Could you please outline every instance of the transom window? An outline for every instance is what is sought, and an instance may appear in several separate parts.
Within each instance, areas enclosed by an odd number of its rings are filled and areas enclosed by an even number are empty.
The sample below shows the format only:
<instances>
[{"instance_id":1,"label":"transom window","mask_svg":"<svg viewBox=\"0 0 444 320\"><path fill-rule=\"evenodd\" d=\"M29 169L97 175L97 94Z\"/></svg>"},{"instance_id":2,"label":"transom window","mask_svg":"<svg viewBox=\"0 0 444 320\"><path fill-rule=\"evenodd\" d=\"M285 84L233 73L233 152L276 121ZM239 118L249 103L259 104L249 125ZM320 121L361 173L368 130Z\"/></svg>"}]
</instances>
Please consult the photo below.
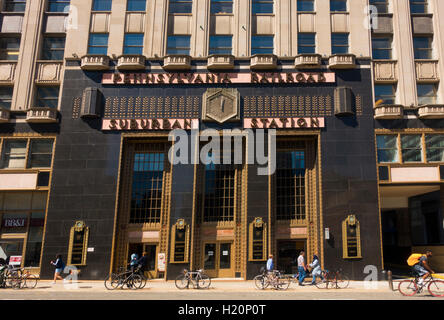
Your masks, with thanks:
<instances>
[{"instance_id":1,"label":"transom window","mask_svg":"<svg viewBox=\"0 0 444 320\"><path fill-rule=\"evenodd\" d=\"M170 14L175 13L192 13L192 0L170 0L169 3L169 12Z\"/></svg>"},{"instance_id":2,"label":"transom window","mask_svg":"<svg viewBox=\"0 0 444 320\"><path fill-rule=\"evenodd\" d=\"M432 44L433 38L431 37L413 37L414 53L414 58L417 59L432 59Z\"/></svg>"},{"instance_id":3,"label":"transom window","mask_svg":"<svg viewBox=\"0 0 444 320\"><path fill-rule=\"evenodd\" d=\"M252 55L259 54L273 54L274 46L274 37L272 36L252 36L252 44L251 53Z\"/></svg>"},{"instance_id":4,"label":"transom window","mask_svg":"<svg viewBox=\"0 0 444 320\"><path fill-rule=\"evenodd\" d=\"M392 41L391 37L372 37L372 53L373 59L392 59Z\"/></svg>"},{"instance_id":5,"label":"transom window","mask_svg":"<svg viewBox=\"0 0 444 320\"><path fill-rule=\"evenodd\" d=\"M388 13L388 0L370 0L370 5L376 6L378 13Z\"/></svg>"},{"instance_id":6,"label":"transom window","mask_svg":"<svg viewBox=\"0 0 444 320\"><path fill-rule=\"evenodd\" d=\"M233 1L227 0L211 0L211 13L214 14L232 13L233 11Z\"/></svg>"},{"instance_id":7,"label":"transom window","mask_svg":"<svg viewBox=\"0 0 444 320\"><path fill-rule=\"evenodd\" d=\"M255 14L268 14L273 13L273 5L274 1L272 0L253 0L252 3L252 13Z\"/></svg>"},{"instance_id":8,"label":"transom window","mask_svg":"<svg viewBox=\"0 0 444 320\"><path fill-rule=\"evenodd\" d=\"M210 43L209 54L232 54L232 38L231 34L226 36L210 36Z\"/></svg>"},{"instance_id":9,"label":"transom window","mask_svg":"<svg viewBox=\"0 0 444 320\"><path fill-rule=\"evenodd\" d=\"M93 0L93 4L92 11L111 11L112 7L112 0Z\"/></svg>"},{"instance_id":10,"label":"transom window","mask_svg":"<svg viewBox=\"0 0 444 320\"><path fill-rule=\"evenodd\" d=\"M330 11L333 12L343 12L347 11L347 0L330 0Z\"/></svg>"},{"instance_id":11,"label":"transom window","mask_svg":"<svg viewBox=\"0 0 444 320\"><path fill-rule=\"evenodd\" d=\"M349 51L349 34L347 33L333 33L331 34L332 48L332 54L347 54Z\"/></svg>"},{"instance_id":12,"label":"transom window","mask_svg":"<svg viewBox=\"0 0 444 320\"><path fill-rule=\"evenodd\" d=\"M48 12L69 12L70 6L70 0L49 0L48 3Z\"/></svg>"},{"instance_id":13,"label":"transom window","mask_svg":"<svg viewBox=\"0 0 444 320\"><path fill-rule=\"evenodd\" d=\"M315 33L299 33L298 36L298 54L314 54L316 51L316 47L315 40L316 36Z\"/></svg>"},{"instance_id":14,"label":"transom window","mask_svg":"<svg viewBox=\"0 0 444 320\"><path fill-rule=\"evenodd\" d=\"M189 55L190 51L190 35L182 35L178 36L168 36L167 43L167 54L180 54Z\"/></svg>"},{"instance_id":15,"label":"transom window","mask_svg":"<svg viewBox=\"0 0 444 320\"><path fill-rule=\"evenodd\" d=\"M298 0L297 5L297 11L302 12L314 12L314 0Z\"/></svg>"},{"instance_id":16,"label":"transom window","mask_svg":"<svg viewBox=\"0 0 444 320\"><path fill-rule=\"evenodd\" d=\"M410 12L415 14L416 13L428 13L428 1L426 0L410 0Z\"/></svg>"},{"instance_id":17,"label":"transom window","mask_svg":"<svg viewBox=\"0 0 444 320\"><path fill-rule=\"evenodd\" d=\"M127 3L127 11L146 11L146 0L128 0Z\"/></svg>"}]
</instances>

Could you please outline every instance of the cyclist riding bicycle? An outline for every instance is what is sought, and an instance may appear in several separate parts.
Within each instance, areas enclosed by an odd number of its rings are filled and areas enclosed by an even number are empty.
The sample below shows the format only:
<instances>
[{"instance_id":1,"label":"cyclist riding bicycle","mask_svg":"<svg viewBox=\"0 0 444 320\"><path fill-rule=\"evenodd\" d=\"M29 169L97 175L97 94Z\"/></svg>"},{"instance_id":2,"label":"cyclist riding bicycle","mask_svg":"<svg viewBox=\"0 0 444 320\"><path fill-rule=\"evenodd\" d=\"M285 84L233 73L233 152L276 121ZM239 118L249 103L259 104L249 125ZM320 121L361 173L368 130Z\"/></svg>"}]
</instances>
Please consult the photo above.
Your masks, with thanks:
<instances>
[{"instance_id":1,"label":"cyclist riding bicycle","mask_svg":"<svg viewBox=\"0 0 444 320\"><path fill-rule=\"evenodd\" d=\"M425 254L413 254L409 257L407 261L410 266L412 266L412 270L414 274L417 274L420 279L418 280L418 284L422 284L426 278L430 275L434 273L434 272L430 267L428 264L428 258L432 257L432 252L428 249Z\"/></svg>"}]
</instances>

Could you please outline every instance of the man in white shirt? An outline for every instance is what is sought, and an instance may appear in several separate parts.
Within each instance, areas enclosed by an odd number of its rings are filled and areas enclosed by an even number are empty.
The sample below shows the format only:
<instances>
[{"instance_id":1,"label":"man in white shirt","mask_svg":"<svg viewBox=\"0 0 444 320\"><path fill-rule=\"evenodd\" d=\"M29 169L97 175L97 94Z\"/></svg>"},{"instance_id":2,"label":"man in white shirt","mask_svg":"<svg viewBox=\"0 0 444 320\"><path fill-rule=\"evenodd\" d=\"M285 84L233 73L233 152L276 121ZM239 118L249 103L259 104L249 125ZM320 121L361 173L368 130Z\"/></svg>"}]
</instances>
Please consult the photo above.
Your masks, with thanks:
<instances>
[{"instance_id":1,"label":"man in white shirt","mask_svg":"<svg viewBox=\"0 0 444 320\"><path fill-rule=\"evenodd\" d=\"M297 260L298 264L299 280L299 285L302 286L303 286L303 282L306 276L306 270L305 257L304 259L305 252L302 250Z\"/></svg>"},{"instance_id":2,"label":"man in white shirt","mask_svg":"<svg viewBox=\"0 0 444 320\"><path fill-rule=\"evenodd\" d=\"M273 259L273 255L272 256L270 253L269 258L267 261L267 262L266 266L268 272L273 271L274 267Z\"/></svg>"}]
</instances>

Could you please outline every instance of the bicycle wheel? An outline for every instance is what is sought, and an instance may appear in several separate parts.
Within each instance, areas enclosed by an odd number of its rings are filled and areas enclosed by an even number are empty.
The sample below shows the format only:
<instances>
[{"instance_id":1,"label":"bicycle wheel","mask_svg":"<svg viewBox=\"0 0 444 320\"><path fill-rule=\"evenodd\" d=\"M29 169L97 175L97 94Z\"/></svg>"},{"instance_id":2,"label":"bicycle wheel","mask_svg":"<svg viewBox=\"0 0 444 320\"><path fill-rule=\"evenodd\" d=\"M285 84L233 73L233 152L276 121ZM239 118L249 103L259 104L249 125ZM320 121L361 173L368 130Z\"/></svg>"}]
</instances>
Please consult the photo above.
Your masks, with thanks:
<instances>
[{"instance_id":1,"label":"bicycle wheel","mask_svg":"<svg viewBox=\"0 0 444 320\"><path fill-rule=\"evenodd\" d=\"M130 289L135 290L139 289L142 287L143 283L143 278L139 275L141 274L134 274L130 275L127 281L127 284Z\"/></svg>"},{"instance_id":2,"label":"bicycle wheel","mask_svg":"<svg viewBox=\"0 0 444 320\"><path fill-rule=\"evenodd\" d=\"M21 273L19 270L16 270L12 271L8 271L6 278L6 284L7 286L15 289L19 289L21 286Z\"/></svg>"},{"instance_id":3,"label":"bicycle wheel","mask_svg":"<svg viewBox=\"0 0 444 320\"><path fill-rule=\"evenodd\" d=\"M208 289L211 283L211 280L209 276L205 274L199 274L196 280L197 280L197 287L199 288Z\"/></svg>"},{"instance_id":4,"label":"bicycle wheel","mask_svg":"<svg viewBox=\"0 0 444 320\"><path fill-rule=\"evenodd\" d=\"M177 277L176 276L175 283L176 287L181 290L187 288L188 288L189 282L188 277L184 274L182 274Z\"/></svg>"},{"instance_id":5,"label":"bicycle wheel","mask_svg":"<svg viewBox=\"0 0 444 320\"><path fill-rule=\"evenodd\" d=\"M119 274L112 273L106 278L104 283L105 287L109 290L113 290L118 288L121 283Z\"/></svg>"},{"instance_id":6,"label":"bicycle wheel","mask_svg":"<svg viewBox=\"0 0 444 320\"><path fill-rule=\"evenodd\" d=\"M287 290L290 285L291 280L287 277L280 277L279 279L278 277L275 286L275 288L278 290Z\"/></svg>"},{"instance_id":7,"label":"bicycle wheel","mask_svg":"<svg viewBox=\"0 0 444 320\"><path fill-rule=\"evenodd\" d=\"M428 286L428 290L431 295L435 297L444 297L444 281L442 280L435 280L434 278L434 280L430 282Z\"/></svg>"},{"instance_id":8,"label":"bicycle wheel","mask_svg":"<svg viewBox=\"0 0 444 320\"><path fill-rule=\"evenodd\" d=\"M24 287L27 288L32 289L36 287L38 280L37 276L32 274L28 274L24 279Z\"/></svg>"},{"instance_id":9,"label":"bicycle wheel","mask_svg":"<svg viewBox=\"0 0 444 320\"><path fill-rule=\"evenodd\" d=\"M263 290L267 288L269 284L268 281L267 277L263 275L257 275L254 279L256 287L261 290Z\"/></svg>"},{"instance_id":10,"label":"bicycle wheel","mask_svg":"<svg viewBox=\"0 0 444 320\"><path fill-rule=\"evenodd\" d=\"M350 279L345 275L340 274L336 276L337 282L337 287L341 289L344 289L348 287Z\"/></svg>"},{"instance_id":11,"label":"bicycle wheel","mask_svg":"<svg viewBox=\"0 0 444 320\"><path fill-rule=\"evenodd\" d=\"M315 286L319 289L327 289L328 283L325 277L324 278L324 279L319 278L321 277L316 277L315 284Z\"/></svg>"},{"instance_id":12,"label":"bicycle wheel","mask_svg":"<svg viewBox=\"0 0 444 320\"><path fill-rule=\"evenodd\" d=\"M418 288L415 281L413 280L405 280L400 282L398 288L399 292L405 296L412 296L417 292Z\"/></svg>"}]
</instances>

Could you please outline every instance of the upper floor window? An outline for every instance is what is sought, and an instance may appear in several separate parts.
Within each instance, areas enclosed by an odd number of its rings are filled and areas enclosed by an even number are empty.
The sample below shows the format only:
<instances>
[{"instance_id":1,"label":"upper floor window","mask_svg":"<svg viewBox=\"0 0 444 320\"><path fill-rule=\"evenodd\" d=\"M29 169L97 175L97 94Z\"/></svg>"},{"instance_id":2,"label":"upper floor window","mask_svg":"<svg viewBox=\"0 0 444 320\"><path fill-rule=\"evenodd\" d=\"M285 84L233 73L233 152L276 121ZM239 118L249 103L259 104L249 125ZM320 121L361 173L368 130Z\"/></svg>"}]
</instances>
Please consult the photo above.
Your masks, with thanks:
<instances>
[{"instance_id":1,"label":"upper floor window","mask_svg":"<svg viewBox=\"0 0 444 320\"><path fill-rule=\"evenodd\" d=\"M330 0L330 11L333 12L343 12L347 11L347 0Z\"/></svg>"},{"instance_id":2,"label":"upper floor window","mask_svg":"<svg viewBox=\"0 0 444 320\"><path fill-rule=\"evenodd\" d=\"M232 13L233 11L233 1L227 0L211 0L211 12L212 14L225 13Z\"/></svg>"},{"instance_id":3,"label":"upper floor window","mask_svg":"<svg viewBox=\"0 0 444 320\"><path fill-rule=\"evenodd\" d=\"M169 13L192 13L192 0L170 0L169 3Z\"/></svg>"},{"instance_id":4,"label":"upper floor window","mask_svg":"<svg viewBox=\"0 0 444 320\"><path fill-rule=\"evenodd\" d=\"M224 35L222 36L210 36L209 50L209 54L232 54L232 36L230 35Z\"/></svg>"},{"instance_id":5,"label":"upper floor window","mask_svg":"<svg viewBox=\"0 0 444 320\"><path fill-rule=\"evenodd\" d=\"M46 168L51 166L52 157L53 143L53 139L31 139L31 144L30 148L29 161L28 167L33 168Z\"/></svg>"},{"instance_id":6,"label":"upper floor window","mask_svg":"<svg viewBox=\"0 0 444 320\"><path fill-rule=\"evenodd\" d=\"M417 86L418 102L419 105L436 104L437 96L437 89L436 85L432 84L418 84Z\"/></svg>"},{"instance_id":7,"label":"upper floor window","mask_svg":"<svg viewBox=\"0 0 444 320\"><path fill-rule=\"evenodd\" d=\"M401 141L402 161L405 162L422 162L422 139L421 135L412 135L408 134L410 135L401 135Z\"/></svg>"},{"instance_id":8,"label":"upper floor window","mask_svg":"<svg viewBox=\"0 0 444 320\"><path fill-rule=\"evenodd\" d=\"M370 0L370 5L374 6L377 8L377 12L380 13L388 13L388 0Z\"/></svg>"},{"instance_id":9,"label":"upper floor window","mask_svg":"<svg viewBox=\"0 0 444 320\"><path fill-rule=\"evenodd\" d=\"M9 12L25 12L26 4L26 0L5 0L4 11Z\"/></svg>"},{"instance_id":10,"label":"upper floor window","mask_svg":"<svg viewBox=\"0 0 444 320\"><path fill-rule=\"evenodd\" d=\"M348 41L349 36L348 33L332 33L331 35L332 49L332 54L347 54L349 51L349 39Z\"/></svg>"},{"instance_id":11,"label":"upper floor window","mask_svg":"<svg viewBox=\"0 0 444 320\"><path fill-rule=\"evenodd\" d=\"M378 163L386 163L399 162L398 152L397 135L377 135L377 147Z\"/></svg>"},{"instance_id":12,"label":"upper floor window","mask_svg":"<svg viewBox=\"0 0 444 320\"><path fill-rule=\"evenodd\" d=\"M42 58L42 60L63 60L64 54L65 42L65 38L63 37L45 37L43 41Z\"/></svg>"},{"instance_id":13,"label":"upper floor window","mask_svg":"<svg viewBox=\"0 0 444 320\"><path fill-rule=\"evenodd\" d=\"M128 0L127 3L127 11L146 11L146 0Z\"/></svg>"},{"instance_id":14,"label":"upper floor window","mask_svg":"<svg viewBox=\"0 0 444 320\"><path fill-rule=\"evenodd\" d=\"M189 55L190 53L190 35L182 35L178 36L168 36L167 43L167 54L182 54Z\"/></svg>"},{"instance_id":15,"label":"upper floor window","mask_svg":"<svg viewBox=\"0 0 444 320\"><path fill-rule=\"evenodd\" d=\"M385 85L386 84L375 84L375 101L382 100L383 102L381 103L390 105L391 104L395 104L395 100L396 96L395 92L395 88L393 85L389 84Z\"/></svg>"},{"instance_id":16,"label":"upper floor window","mask_svg":"<svg viewBox=\"0 0 444 320\"><path fill-rule=\"evenodd\" d=\"M69 12L70 0L49 0L48 3L48 12Z\"/></svg>"},{"instance_id":17,"label":"upper floor window","mask_svg":"<svg viewBox=\"0 0 444 320\"><path fill-rule=\"evenodd\" d=\"M105 55L107 54L108 44L108 34L91 33L90 35L88 47L88 54L100 54Z\"/></svg>"},{"instance_id":18,"label":"upper floor window","mask_svg":"<svg viewBox=\"0 0 444 320\"><path fill-rule=\"evenodd\" d=\"M425 141L427 152L427 161L432 162L444 162L444 135L431 134L429 135L425 135Z\"/></svg>"},{"instance_id":19,"label":"upper floor window","mask_svg":"<svg viewBox=\"0 0 444 320\"><path fill-rule=\"evenodd\" d=\"M425 36L421 37L413 37L414 53L414 58L417 59L432 59L432 37L428 37Z\"/></svg>"},{"instance_id":20,"label":"upper floor window","mask_svg":"<svg viewBox=\"0 0 444 320\"><path fill-rule=\"evenodd\" d=\"M315 39L315 34L313 33L299 33L298 36L298 54L314 54L316 50Z\"/></svg>"},{"instance_id":21,"label":"upper floor window","mask_svg":"<svg viewBox=\"0 0 444 320\"><path fill-rule=\"evenodd\" d=\"M372 53L373 59L392 59L392 41L391 37L372 37Z\"/></svg>"},{"instance_id":22,"label":"upper floor window","mask_svg":"<svg viewBox=\"0 0 444 320\"><path fill-rule=\"evenodd\" d=\"M298 0L297 5L297 11L308 12L313 12L314 10L314 0Z\"/></svg>"},{"instance_id":23,"label":"upper floor window","mask_svg":"<svg viewBox=\"0 0 444 320\"><path fill-rule=\"evenodd\" d=\"M260 54L273 54L274 46L274 37L272 36L252 36L251 53L251 55Z\"/></svg>"},{"instance_id":24,"label":"upper floor window","mask_svg":"<svg viewBox=\"0 0 444 320\"><path fill-rule=\"evenodd\" d=\"M20 37L6 37L4 38L0 38L0 60L12 60L14 61L18 60L19 53L20 47Z\"/></svg>"},{"instance_id":25,"label":"upper floor window","mask_svg":"<svg viewBox=\"0 0 444 320\"><path fill-rule=\"evenodd\" d=\"M47 168L51 167L53 147L54 139L3 139L3 149L1 157L1 168L18 168L22 169L27 168Z\"/></svg>"},{"instance_id":26,"label":"upper floor window","mask_svg":"<svg viewBox=\"0 0 444 320\"><path fill-rule=\"evenodd\" d=\"M37 87L37 91L36 102L38 107L47 107L56 109L58 105L59 89L59 87L52 87L54 86L47 87L43 86L41 87Z\"/></svg>"},{"instance_id":27,"label":"upper floor window","mask_svg":"<svg viewBox=\"0 0 444 320\"><path fill-rule=\"evenodd\" d=\"M410 0L410 12L413 13L428 13L428 5L427 0Z\"/></svg>"},{"instance_id":28,"label":"upper floor window","mask_svg":"<svg viewBox=\"0 0 444 320\"><path fill-rule=\"evenodd\" d=\"M3 87L0 87L0 108L8 109L8 111L11 107L11 104L13 92L13 87L7 86Z\"/></svg>"},{"instance_id":29,"label":"upper floor window","mask_svg":"<svg viewBox=\"0 0 444 320\"><path fill-rule=\"evenodd\" d=\"M255 14L266 14L273 13L273 0L253 0L252 7L252 13Z\"/></svg>"},{"instance_id":30,"label":"upper floor window","mask_svg":"<svg viewBox=\"0 0 444 320\"><path fill-rule=\"evenodd\" d=\"M124 43L123 54L137 54L141 55L143 52L143 46L144 34L142 33L136 33L132 34L130 32L129 34L125 34Z\"/></svg>"},{"instance_id":31,"label":"upper floor window","mask_svg":"<svg viewBox=\"0 0 444 320\"><path fill-rule=\"evenodd\" d=\"M26 160L27 140L11 139L9 140L4 140L2 156L2 168L25 168Z\"/></svg>"},{"instance_id":32,"label":"upper floor window","mask_svg":"<svg viewBox=\"0 0 444 320\"><path fill-rule=\"evenodd\" d=\"M112 7L112 0L93 0L93 6L92 11L111 11Z\"/></svg>"}]
</instances>

